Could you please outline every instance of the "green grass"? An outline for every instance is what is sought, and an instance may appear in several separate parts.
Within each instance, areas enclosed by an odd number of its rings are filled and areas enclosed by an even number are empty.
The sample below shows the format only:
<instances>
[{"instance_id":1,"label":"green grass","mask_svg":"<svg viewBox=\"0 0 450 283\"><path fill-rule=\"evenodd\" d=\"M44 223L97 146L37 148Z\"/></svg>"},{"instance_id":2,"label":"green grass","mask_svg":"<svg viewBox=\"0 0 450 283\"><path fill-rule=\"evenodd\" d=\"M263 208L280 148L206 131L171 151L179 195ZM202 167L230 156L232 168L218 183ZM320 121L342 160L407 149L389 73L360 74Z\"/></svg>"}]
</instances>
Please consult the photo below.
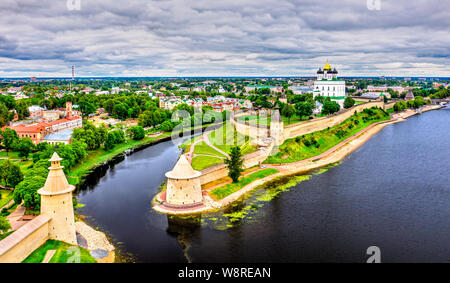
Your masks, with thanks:
<instances>
[{"instance_id":1,"label":"green grass","mask_svg":"<svg viewBox=\"0 0 450 283\"><path fill-rule=\"evenodd\" d=\"M5 205L10 202L13 198L13 191L8 190L4 190L0 189L0 197L1 195L0 202L0 209Z\"/></svg>"},{"instance_id":2,"label":"green grass","mask_svg":"<svg viewBox=\"0 0 450 283\"><path fill-rule=\"evenodd\" d=\"M217 130L218 132L213 132L209 134L208 138L211 143L216 147L221 150L228 153L234 145L240 145L242 156L253 152L257 150L257 147L250 144L249 139L243 135L236 132L234 128L230 127L225 131L223 127ZM192 167L196 170L202 170L208 167L219 164L223 163L226 156L220 152L210 146L206 142L201 141L195 145L194 152L195 156L192 160Z\"/></svg>"},{"instance_id":3,"label":"green grass","mask_svg":"<svg viewBox=\"0 0 450 283\"><path fill-rule=\"evenodd\" d=\"M219 157L203 156L195 156L192 160L191 166L192 166L194 170L202 170L211 166L223 163L223 159L217 158Z\"/></svg>"},{"instance_id":4,"label":"green grass","mask_svg":"<svg viewBox=\"0 0 450 283\"><path fill-rule=\"evenodd\" d=\"M219 187L214 189L209 192L211 196L217 200L222 199L235 192L241 189L245 186L257 180L274 174L278 172L278 170L271 168L266 168L241 178L240 178L239 182L235 183L230 183Z\"/></svg>"},{"instance_id":5,"label":"green grass","mask_svg":"<svg viewBox=\"0 0 450 283\"><path fill-rule=\"evenodd\" d=\"M392 107L386 110L386 111L388 114L392 114L394 112L394 108Z\"/></svg>"},{"instance_id":6,"label":"green grass","mask_svg":"<svg viewBox=\"0 0 450 283\"><path fill-rule=\"evenodd\" d=\"M19 157L19 153L17 152L11 151L9 152L8 153L8 158L11 159L21 159L23 158ZM2 150L4 151L0 151L0 158L7 157L7 155L6 151Z\"/></svg>"},{"instance_id":7,"label":"green grass","mask_svg":"<svg viewBox=\"0 0 450 283\"><path fill-rule=\"evenodd\" d=\"M224 155L208 145L205 142L201 141L195 145L194 152L194 154L201 154L212 155L221 157L225 157L225 155Z\"/></svg>"},{"instance_id":8,"label":"green grass","mask_svg":"<svg viewBox=\"0 0 450 283\"><path fill-rule=\"evenodd\" d=\"M236 131L230 124L226 126L222 127L213 132L208 135L208 138L211 144L212 144L219 149L227 153L229 153L234 146L239 145L241 148L246 145L246 143L250 142L250 138Z\"/></svg>"},{"instance_id":9,"label":"green grass","mask_svg":"<svg viewBox=\"0 0 450 283\"><path fill-rule=\"evenodd\" d=\"M74 263L79 261L81 263L96 263L96 261L90 254L87 250L81 247L68 244L64 242L53 240L49 240L37 249L26 258L22 263L40 263L43 261L46 254L48 250L57 250L53 256L50 261L50 263Z\"/></svg>"},{"instance_id":10,"label":"green grass","mask_svg":"<svg viewBox=\"0 0 450 283\"><path fill-rule=\"evenodd\" d=\"M359 132L373 123L390 119L389 115L380 109L372 108L371 111L374 111L373 115L370 115L364 111L352 116L340 124L324 130L287 140L281 145L277 154L266 159L265 163L289 163L302 160L319 155L324 152L335 146L346 139Z\"/></svg>"}]
</instances>

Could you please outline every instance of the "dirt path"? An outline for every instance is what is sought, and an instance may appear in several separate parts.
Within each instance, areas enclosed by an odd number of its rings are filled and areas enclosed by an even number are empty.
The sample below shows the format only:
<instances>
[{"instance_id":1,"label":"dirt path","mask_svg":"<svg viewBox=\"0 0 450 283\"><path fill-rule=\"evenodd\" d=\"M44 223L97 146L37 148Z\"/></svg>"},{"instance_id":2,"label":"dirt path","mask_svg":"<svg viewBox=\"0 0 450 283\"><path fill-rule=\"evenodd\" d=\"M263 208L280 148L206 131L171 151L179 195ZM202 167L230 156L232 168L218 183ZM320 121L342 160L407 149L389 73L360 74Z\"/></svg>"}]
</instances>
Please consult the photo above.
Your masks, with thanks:
<instances>
[{"instance_id":1,"label":"dirt path","mask_svg":"<svg viewBox=\"0 0 450 283\"><path fill-rule=\"evenodd\" d=\"M12 212L8 217L7 215L7 219L11 225L11 231L14 231L18 229L27 223L29 222L27 221L21 221L20 218L22 218L24 216L26 209L21 205L17 206L17 207L14 212Z\"/></svg>"}]
</instances>

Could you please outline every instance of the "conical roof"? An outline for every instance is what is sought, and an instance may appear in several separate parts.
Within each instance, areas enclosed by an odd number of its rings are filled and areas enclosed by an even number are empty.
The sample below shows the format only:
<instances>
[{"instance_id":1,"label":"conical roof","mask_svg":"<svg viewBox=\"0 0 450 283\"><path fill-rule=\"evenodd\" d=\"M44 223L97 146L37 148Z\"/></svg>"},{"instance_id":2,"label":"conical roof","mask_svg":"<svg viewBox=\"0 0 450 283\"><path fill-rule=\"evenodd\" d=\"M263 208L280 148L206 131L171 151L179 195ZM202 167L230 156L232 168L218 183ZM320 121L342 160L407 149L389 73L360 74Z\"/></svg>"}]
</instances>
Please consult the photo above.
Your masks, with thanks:
<instances>
[{"instance_id":1,"label":"conical roof","mask_svg":"<svg viewBox=\"0 0 450 283\"><path fill-rule=\"evenodd\" d=\"M195 171L189 163L184 155L181 155L181 156L172 171L167 172L166 175L167 178L176 179L188 179L198 177L202 174L198 171Z\"/></svg>"},{"instance_id":2,"label":"conical roof","mask_svg":"<svg viewBox=\"0 0 450 283\"><path fill-rule=\"evenodd\" d=\"M49 161L51 162L60 161L63 159L61 158L60 158L56 151L55 151L50 160Z\"/></svg>"},{"instance_id":3,"label":"conical roof","mask_svg":"<svg viewBox=\"0 0 450 283\"><path fill-rule=\"evenodd\" d=\"M70 192L74 190L74 186L69 185L63 170L63 166L60 166L60 161L63 159L55 152L50 160L51 164L50 170L43 188L37 191L40 195L56 195Z\"/></svg>"}]
</instances>

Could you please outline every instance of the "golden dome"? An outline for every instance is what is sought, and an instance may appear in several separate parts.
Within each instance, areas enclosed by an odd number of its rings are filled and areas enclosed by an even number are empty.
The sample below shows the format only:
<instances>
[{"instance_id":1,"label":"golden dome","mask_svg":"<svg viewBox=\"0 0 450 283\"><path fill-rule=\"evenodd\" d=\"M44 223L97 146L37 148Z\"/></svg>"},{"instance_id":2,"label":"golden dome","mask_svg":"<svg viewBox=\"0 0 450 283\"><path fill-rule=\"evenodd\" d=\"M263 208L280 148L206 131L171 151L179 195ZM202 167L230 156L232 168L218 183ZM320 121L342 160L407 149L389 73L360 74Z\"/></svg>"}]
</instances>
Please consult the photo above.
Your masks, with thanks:
<instances>
[{"instance_id":1,"label":"golden dome","mask_svg":"<svg viewBox=\"0 0 450 283\"><path fill-rule=\"evenodd\" d=\"M331 70L331 66L329 65L328 60L327 60L326 64L323 69L324 70Z\"/></svg>"}]
</instances>

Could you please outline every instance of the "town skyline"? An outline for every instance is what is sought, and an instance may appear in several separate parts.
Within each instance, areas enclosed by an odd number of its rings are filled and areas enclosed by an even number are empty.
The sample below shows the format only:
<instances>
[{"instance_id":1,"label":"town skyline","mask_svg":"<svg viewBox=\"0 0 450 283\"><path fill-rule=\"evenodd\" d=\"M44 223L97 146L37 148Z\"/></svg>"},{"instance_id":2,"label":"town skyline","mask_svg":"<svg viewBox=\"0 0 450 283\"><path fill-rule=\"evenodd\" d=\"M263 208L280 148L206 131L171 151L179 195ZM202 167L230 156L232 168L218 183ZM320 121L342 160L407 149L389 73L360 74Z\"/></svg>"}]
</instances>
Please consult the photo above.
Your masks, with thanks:
<instances>
[{"instance_id":1,"label":"town skyline","mask_svg":"<svg viewBox=\"0 0 450 283\"><path fill-rule=\"evenodd\" d=\"M32 1L11 0L0 3L1 19L0 78L36 77L70 77L72 64L76 66L76 77L269 77L314 76L318 67L322 67L327 60L340 71L342 77L394 76L399 77L450 77L450 38L447 34L449 6L437 1L417 1L413 4L407 1L390 2L381 0L371 1L349 0L341 2L289 1L256 1L209 3L205 1L134 1L128 2L79 0L80 7L71 6L65 1Z\"/></svg>"}]
</instances>

